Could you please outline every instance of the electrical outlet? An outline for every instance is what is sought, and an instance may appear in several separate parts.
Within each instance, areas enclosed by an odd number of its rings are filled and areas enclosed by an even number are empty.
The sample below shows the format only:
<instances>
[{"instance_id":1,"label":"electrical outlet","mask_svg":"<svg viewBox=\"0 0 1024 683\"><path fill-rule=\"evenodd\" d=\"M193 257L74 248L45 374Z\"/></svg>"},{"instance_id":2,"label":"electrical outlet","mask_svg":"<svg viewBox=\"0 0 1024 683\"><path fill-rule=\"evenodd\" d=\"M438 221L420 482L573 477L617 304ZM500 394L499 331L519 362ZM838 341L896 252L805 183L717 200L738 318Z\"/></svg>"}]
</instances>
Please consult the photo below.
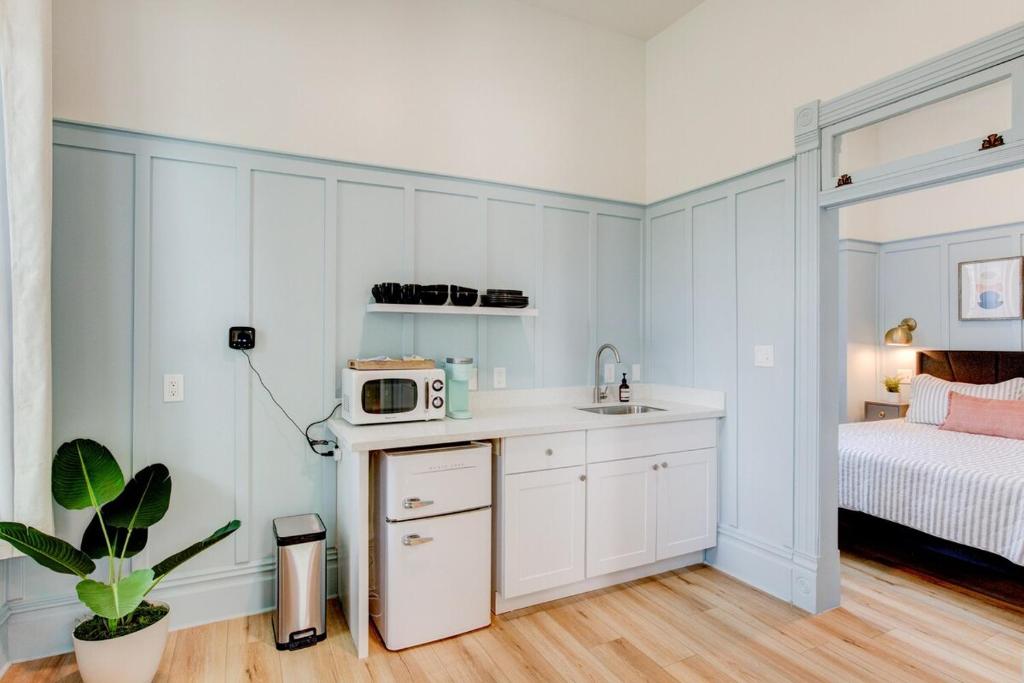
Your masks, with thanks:
<instances>
[{"instance_id":1,"label":"electrical outlet","mask_svg":"<svg viewBox=\"0 0 1024 683\"><path fill-rule=\"evenodd\" d=\"M604 366L604 376L603 380L605 384L611 383L615 381L616 377L615 364L611 363L606 363Z\"/></svg>"},{"instance_id":2,"label":"electrical outlet","mask_svg":"<svg viewBox=\"0 0 1024 683\"><path fill-rule=\"evenodd\" d=\"M756 345L754 348L754 367L774 367L774 345Z\"/></svg>"},{"instance_id":3,"label":"electrical outlet","mask_svg":"<svg viewBox=\"0 0 1024 683\"><path fill-rule=\"evenodd\" d=\"M165 374L163 377L163 402L180 402L184 400L184 384L183 375L179 374Z\"/></svg>"},{"instance_id":4,"label":"electrical outlet","mask_svg":"<svg viewBox=\"0 0 1024 683\"><path fill-rule=\"evenodd\" d=\"M495 367L493 370L493 388L498 389L506 388L506 369L503 367Z\"/></svg>"},{"instance_id":5,"label":"electrical outlet","mask_svg":"<svg viewBox=\"0 0 1024 683\"><path fill-rule=\"evenodd\" d=\"M633 383L639 382L641 378L641 368L640 364L634 363L631 368L632 375L630 379Z\"/></svg>"},{"instance_id":6,"label":"electrical outlet","mask_svg":"<svg viewBox=\"0 0 1024 683\"><path fill-rule=\"evenodd\" d=\"M478 391L478 368L474 367L470 369L470 374L468 384L468 389L471 391Z\"/></svg>"}]
</instances>

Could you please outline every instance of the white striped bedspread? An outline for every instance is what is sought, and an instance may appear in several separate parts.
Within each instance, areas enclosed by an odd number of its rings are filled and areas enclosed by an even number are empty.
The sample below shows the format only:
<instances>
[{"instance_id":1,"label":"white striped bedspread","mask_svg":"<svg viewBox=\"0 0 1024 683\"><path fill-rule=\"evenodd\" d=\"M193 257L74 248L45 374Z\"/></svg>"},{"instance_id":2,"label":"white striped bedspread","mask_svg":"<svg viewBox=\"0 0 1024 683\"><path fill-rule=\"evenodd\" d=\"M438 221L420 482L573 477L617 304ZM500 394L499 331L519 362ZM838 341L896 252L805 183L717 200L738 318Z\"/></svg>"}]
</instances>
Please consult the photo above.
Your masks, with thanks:
<instances>
[{"instance_id":1,"label":"white striped bedspread","mask_svg":"<svg viewBox=\"0 0 1024 683\"><path fill-rule=\"evenodd\" d=\"M839 425L839 501L842 508L859 511L904 525L947 540L995 553L1024 566L1024 441L938 430L934 425L907 423L902 419Z\"/></svg>"}]
</instances>

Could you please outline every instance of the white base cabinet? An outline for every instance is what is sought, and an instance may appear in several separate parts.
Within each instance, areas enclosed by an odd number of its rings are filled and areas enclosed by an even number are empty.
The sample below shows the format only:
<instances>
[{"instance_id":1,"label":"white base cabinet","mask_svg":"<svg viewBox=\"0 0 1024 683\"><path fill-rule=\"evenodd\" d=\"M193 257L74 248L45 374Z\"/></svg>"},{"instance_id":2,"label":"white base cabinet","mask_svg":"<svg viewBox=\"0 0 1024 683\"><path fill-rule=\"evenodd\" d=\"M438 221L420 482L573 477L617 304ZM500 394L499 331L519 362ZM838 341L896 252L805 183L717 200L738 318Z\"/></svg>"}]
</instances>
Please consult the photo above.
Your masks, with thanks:
<instances>
[{"instance_id":1,"label":"white base cabinet","mask_svg":"<svg viewBox=\"0 0 1024 683\"><path fill-rule=\"evenodd\" d=\"M500 590L505 597L511 598L583 580L585 576L585 558L584 549L586 506L586 486L584 465L535 472L511 474L504 477L502 498L504 523L500 537L504 547L505 563Z\"/></svg>"},{"instance_id":2,"label":"white base cabinet","mask_svg":"<svg viewBox=\"0 0 1024 683\"><path fill-rule=\"evenodd\" d=\"M507 603L518 606L543 602L551 594L568 595L587 590L598 582L614 582L683 560L700 562L701 551L716 544L717 514L717 420L706 420L506 438L495 456L497 514L495 520L495 606Z\"/></svg>"},{"instance_id":3,"label":"white base cabinet","mask_svg":"<svg viewBox=\"0 0 1024 683\"><path fill-rule=\"evenodd\" d=\"M655 562L656 556L657 512L657 480L654 457L587 464L587 532L586 536L587 576L592 577Z\"/></svg>"}]
</instances>

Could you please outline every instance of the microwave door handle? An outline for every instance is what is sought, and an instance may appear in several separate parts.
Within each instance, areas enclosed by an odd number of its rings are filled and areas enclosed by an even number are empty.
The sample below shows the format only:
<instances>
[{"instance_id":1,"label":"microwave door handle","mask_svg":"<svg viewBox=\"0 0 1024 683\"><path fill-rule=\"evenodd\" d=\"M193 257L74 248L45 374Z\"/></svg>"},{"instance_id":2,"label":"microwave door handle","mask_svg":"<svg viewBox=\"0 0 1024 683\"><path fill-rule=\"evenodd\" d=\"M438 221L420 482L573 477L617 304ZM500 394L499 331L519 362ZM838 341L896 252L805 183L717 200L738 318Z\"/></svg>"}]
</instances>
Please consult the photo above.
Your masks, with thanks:
<instances>
[{"instance_id":1,"label":"microwave door handle","mask_svg":"<svg viewBox=\"0 0 1024 683\"><path fill-rule=\"evenodd\" d=\"M430 382L429 378L424 381L424 407L425 411L430 409Z\"/></svg>"}]
</instances>

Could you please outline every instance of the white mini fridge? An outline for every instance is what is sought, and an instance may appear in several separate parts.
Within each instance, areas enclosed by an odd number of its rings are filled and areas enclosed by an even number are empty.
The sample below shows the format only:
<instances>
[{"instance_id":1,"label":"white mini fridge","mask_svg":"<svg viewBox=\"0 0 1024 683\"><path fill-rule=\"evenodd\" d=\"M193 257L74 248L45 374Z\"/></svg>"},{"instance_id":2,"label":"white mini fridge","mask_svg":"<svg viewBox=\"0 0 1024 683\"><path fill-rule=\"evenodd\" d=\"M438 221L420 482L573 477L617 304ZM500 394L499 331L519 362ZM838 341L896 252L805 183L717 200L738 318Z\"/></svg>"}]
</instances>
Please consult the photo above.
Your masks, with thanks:
<instances>
[{"instance_id":1,"label":"white mini fridge","mask_svg":"<svg viewBox=\"0 0 1024 683\"><path fill-rule=\"evenodd\" d=\"M377 600L371 600L371 614L387 649L395 651L490 625L491 559L491 444L477 442L424 448L381 451L376 454L377 511L375 571Z\"/></svg>"}]
</instances>

